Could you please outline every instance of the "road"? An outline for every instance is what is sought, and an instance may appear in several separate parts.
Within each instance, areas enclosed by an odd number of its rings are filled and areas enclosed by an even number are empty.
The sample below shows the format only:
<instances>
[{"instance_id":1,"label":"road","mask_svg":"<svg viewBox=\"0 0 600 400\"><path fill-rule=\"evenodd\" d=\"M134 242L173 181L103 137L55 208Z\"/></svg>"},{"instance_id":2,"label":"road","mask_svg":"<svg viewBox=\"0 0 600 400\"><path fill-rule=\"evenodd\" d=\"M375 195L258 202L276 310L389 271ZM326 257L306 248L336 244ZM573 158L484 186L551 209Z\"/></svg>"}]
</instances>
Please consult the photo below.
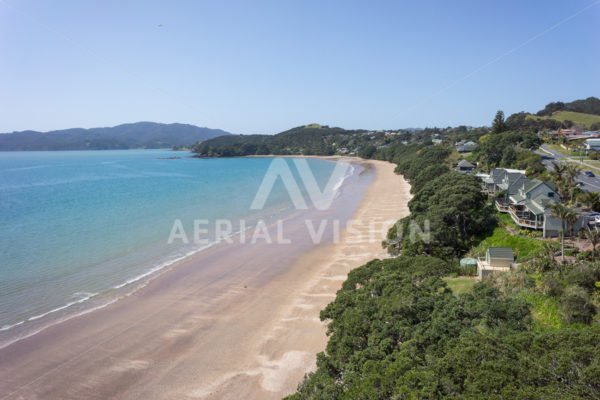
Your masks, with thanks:
<instances>
[{"instance_id":1,"label":"road","mask_svg":"<svg viewBox=\"0 0 600 400\"><path fill-rule=\"evenodd\" d=\"M582 168L577 180L581 185L580 188L585 191L591 191L600 192L600 177L595 177L591 178L584 174L583 171L590 169L585 166L587 165L582 165L577 157L569 157L555 150L551 149L544 145L540 146L543 151L536 152L542 156L542 162L548 169L553 170L553 163L567 162L576 164ZM595 174L598 172L592 170Z\"/></svg>"}]
</instances>

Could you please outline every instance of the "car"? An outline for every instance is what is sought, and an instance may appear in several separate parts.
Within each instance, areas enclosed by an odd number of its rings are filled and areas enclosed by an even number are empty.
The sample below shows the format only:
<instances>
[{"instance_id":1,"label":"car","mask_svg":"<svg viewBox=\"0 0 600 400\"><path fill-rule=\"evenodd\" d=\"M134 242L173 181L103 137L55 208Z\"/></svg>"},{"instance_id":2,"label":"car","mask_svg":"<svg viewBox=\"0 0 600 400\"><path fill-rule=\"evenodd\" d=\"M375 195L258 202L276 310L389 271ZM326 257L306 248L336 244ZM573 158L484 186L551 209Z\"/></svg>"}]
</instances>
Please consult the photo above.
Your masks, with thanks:
<instances>
[{"instance_id":1,"label":"car","mask_svg":"<svg viewBox=\"0 0 600 400\"><path fill-rule=\"evenodd\" d=\"M589 171L584 171L584 174L589 177L595 177L595 174L593 172Z\"/></svg>"}]
</instances>

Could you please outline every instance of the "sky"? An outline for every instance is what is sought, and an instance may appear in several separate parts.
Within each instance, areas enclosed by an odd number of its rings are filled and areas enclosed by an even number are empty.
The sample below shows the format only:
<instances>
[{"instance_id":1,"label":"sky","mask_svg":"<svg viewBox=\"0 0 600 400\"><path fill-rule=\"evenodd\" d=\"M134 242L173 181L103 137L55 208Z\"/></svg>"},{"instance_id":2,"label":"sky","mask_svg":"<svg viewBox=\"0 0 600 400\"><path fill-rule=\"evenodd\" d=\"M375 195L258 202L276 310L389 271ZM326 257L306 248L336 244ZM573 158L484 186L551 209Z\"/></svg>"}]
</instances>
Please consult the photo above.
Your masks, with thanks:
<instances>
[{"instance_id":1,"label":"sky","mask_svg":"<svg viewBox=\"0 0 600 400\"><path fill-rule=\"evenodd\" d=\"M137 121L178 122L223 129L240 134L271 134L312 122L351 129L385 129L465 125L488 126L499 108L507 114L522 111L536 112L552 101L568 101L600 95L600 0L456 1L291 1L233 1L27 0L0 0L0 132L108 126Z\"/></svg>"}]
</instances>

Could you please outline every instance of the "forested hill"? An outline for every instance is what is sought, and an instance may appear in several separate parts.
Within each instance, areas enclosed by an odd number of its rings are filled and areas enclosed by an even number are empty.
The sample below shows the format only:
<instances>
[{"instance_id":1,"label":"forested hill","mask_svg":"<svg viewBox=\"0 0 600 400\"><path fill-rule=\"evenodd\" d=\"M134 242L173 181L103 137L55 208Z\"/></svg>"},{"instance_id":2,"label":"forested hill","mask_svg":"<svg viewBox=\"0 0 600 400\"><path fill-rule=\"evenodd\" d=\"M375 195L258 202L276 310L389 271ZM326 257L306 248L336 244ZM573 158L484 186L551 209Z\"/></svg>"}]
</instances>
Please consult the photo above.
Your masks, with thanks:
<instances>
[{"instance_id":1,"label":"forested hill","mask_svg":"<svg viewBox=\"0 0 600 400\"><path fill-rule=\"evenodd\" d=\"M47 150L94 150L117 149L150 148L166 148L182 146L224 135L231 135L230 133L219 129L213 129L185 124L166 124L150 122L139 122L119 125L114 127L93 128L89 129L77 128L46 132L26 131L0 134L0 151Z\"/></svg>"},{"instance_id":2,"label":"forested hill","mask_svg":"<svg viewBox=\"0 0 600 400\"><path fill-rule=\"evenodd\" d=\"M554 102L547 104L545 108L537 112L537 116L549 116L558 111L569 111L596 115L600 115L600 99L594 97L590 97L583 100L577 100L570 102L566 103L562 102Z\"/></svg>"},{"instance_id":3,"label":"forested hill","mask_svg":"<svg viewBox=\"0 0 600 400\"><path fill-rule=\"evenodd\" d=\"M316 124L311 124L293 128L275 135L245 135L221 137L196 144L192 148L199 156L210 157L220 157L276 154L280 155L297 154L330 155L343 148L357 149L365 141L364 135L366 131L358 130L346 130L342 128L323 126Z\"/></svg>"}]
</instances>

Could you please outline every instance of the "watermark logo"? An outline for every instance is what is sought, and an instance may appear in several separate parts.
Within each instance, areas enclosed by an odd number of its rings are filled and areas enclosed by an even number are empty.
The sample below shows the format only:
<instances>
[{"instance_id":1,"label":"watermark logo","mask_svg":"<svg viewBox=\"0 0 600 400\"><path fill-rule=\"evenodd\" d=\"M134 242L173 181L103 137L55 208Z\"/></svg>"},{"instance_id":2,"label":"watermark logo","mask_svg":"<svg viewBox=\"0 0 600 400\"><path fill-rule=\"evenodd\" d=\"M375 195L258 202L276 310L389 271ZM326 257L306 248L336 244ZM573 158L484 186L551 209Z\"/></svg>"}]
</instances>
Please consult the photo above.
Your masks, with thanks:
<instances>
[{"instance_id":1,"label":"watermark logo","mask_svg":"<svg viewBox=\"0 0 600 400\"><path fill-rule=\"evenodd\" d=\"M314 207L319 210L326 210L330 208L337 191L347 176L352 167L349 162L337 162L333 171L325 187L322 192L313 173L308 164L307 160L302 158L294 158L293 162L306 189ZM287 162L282 158L275 158L272 161L265 175L249 209L256 210L263 209L268 198L272 191L277 180L281 178L283 184L289 195L295 208L299 210L306 210L308 206L302 194L299 186Z\"/></svg>"},{"instance_id":2,"label":"watermark logo","mask_svg":"<svg viewBox=\"0 0 600 400\"><path fill-rule=\"evenodd\" d=\"M260 219L256 221L220 219L213 221L206 219L197 219L185 229L184 224L180 219L175 219L168 240L169 245L175 242L186 244L191 243L204 246L219 242L247 244L262 243L266 244L289 245L299 232L298 221L281 219L267 221ZM330 241L336 244L342 240L350 244L381 243L396 220L382 220L382 218L362 218L358 220L347 220L320 218L312 219L308 216L315 213L306 213L303 229L306 233L301 235L303 240L309 239L314 244ZM352 175L354 168L349 162L337 161L322 191L306 158L293 158L292 161L314 209L321 211L329 209L345 179ZM263 210L277 182L281 180L296 210L308 210L309 206L287 160L283 158L273 158L250 205L251 210ZM429 243L429 221L424 221L423 229L411 220L408 226L396 225L395 235L386 239L386 245L400 246L406 236L412 242ZM296 224L288 228L288 223ZM343 230L347 235L342 235Z\"/></svg>"}]
</instances>

